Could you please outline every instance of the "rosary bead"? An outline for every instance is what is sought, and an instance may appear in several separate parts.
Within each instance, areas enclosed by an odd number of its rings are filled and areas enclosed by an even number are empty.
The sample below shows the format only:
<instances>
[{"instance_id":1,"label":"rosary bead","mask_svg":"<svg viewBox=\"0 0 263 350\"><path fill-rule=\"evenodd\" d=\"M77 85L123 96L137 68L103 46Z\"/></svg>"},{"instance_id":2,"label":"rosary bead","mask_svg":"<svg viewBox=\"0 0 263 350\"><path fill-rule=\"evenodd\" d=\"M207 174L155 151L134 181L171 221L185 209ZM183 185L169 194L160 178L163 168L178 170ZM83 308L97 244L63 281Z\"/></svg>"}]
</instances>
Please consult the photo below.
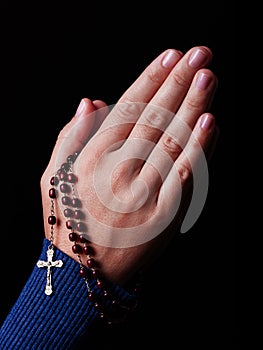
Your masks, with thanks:
<instances>
[{"instance_id":1,"label":"rosary bead","mask_svg":"<svg viewBox=\"0 0 263 350\"><path fill-rule=\"evenodd\" d=\"M72 206L76 208L80 208L81 206L81 201L77 198L73 198L71 202Z\"/></svg>"},{"instance_id":2,"label":"rosary bead","mask_svg":"<svg viewBox=\"0 0 263 350\"><path fill-rule=\"evenodd\" d=\"M78 222L76 226L77 230L77 231L82 232L86 232L87 230L87 226L82 222Z\"/></svg>"},{"instance_id":3,"label":"rosary bead","mask_svg":"<svg viewBox=\"0 0 263 350\"><path fill-rule=\"evenodd\" d=\"M88 297L89 301L94 301L94 294L91 290L88 294Z\"/></svg>"},{"instance_id":4,"label":"rosary bead","mask_svg":"<svg viewBox=\"0 0 263 350\"><path fill-rule=\"evenodd\" d=\"M67 181L71 183L75 183L76 181L76 177L73 173L69 173L68 175L67 173Z\"/></svg>"},{"instance_id":5,"label":"rosary bead","mask_svg":"<svg viewBox=\"0 0 263 350\"><path fill-rule=\"evenodd\" d=\"M85 246L84 246L83 250L85 255L93 255L94 251L92 247L87 245Z\"/></svg>"},{"instance_id":6,"label":"rosary bead","mask_svg":"<svg viewBox=\"0 0 263 350\"><path fill-rule=\"evenodd\" d=\"M57 198L56 197L56 190L53 188L52 187L49 191L49 197L53 199Z\"/></svg>"},{"instance_id":7,"label":"rosary bead","mask_svg":"<svg viewBox=\"0 0 263 350\"><path fill-rule=\"evenodd\" d=\"M66 196L63 196L61 200L62 200L62 204L67 206L71 204L71 200L70 197Z\"/></svg>"},{"instance_id":8,"label":"rosary bead","mask_svg":"<svg viewBox=\"0 0 263 350\"><path fill-rule=\"evenodd\" d=\"M83 219L84 218L84 214L79 210L75 210L74 215L75 218L78 219Z\"/></svg>"},{"instance_id":9,"label":"rosary bead","mask_svg":"<svg viewBox=\"0 0 263 350\"><path fill-rule=\"evenodd\" d=\"M64 171L64 170L60 168L59 170L58 168L57 175L61 175L59 174Z\"/></svg>"},{"instance_id":10,"label":"rosary bead","mask_svg":"<svg viewBox=\"0 0 263 350\"><path fill-rule=\"evenodd\" d=\"M63 170L59 175L60 182L61 181L66 181L67 179L67 175Z\"/></svg>"},{"instance_id":11,"label":"rosary bead","mask_svg":"<svg viewBox=\"0 0 263 350\"><path fill-rule=\"evenodd\" d=\"M100 307L98 302L94 302L93 304L94 308L99 309L99 307Z\"/></svg>"},{"instance_id":12,"label":"rosary bead","mask_svg":"<svg viewBox=\"0 0 263 350\"><path fill-rule=\"evenodd\" d=\"M72 247L72 250L74 254L80 254L82 250L80 245L75 243Z\"/></svg>"},{"instance_id":13,"label":"rosary bead","mask_svg":"<svg viewBox=\"0 0 263 350\"><path fill-rule=\"evenodd\" d=\"M95 259L93 258L89 258L87 261L87 265L90 269L91 268L95 267L96 263L95 265Z\"/></svg>"},{"instance_id":14,"label":"rosary bead","mask_svg":"<svg viewBox=\"0 0 263 350\"><path fill-rule=\"evenodd\" d=\"M65 171L66 172L68 172L70 169L70 164L66 162L62 164L61 169Z\"/></svg>"},{"instance_id":15,"label":"rosary bead","mask_svg":"<svg viewBox=\"0 0 263 350\"><path fill-rule=\"evenodd\" d=\"M87 278L87 269L85 267L81 267L79 272L81 277L85 278L86 276Z\"/></svg>"},{"instance_id":16,"label":"rosary bead","mask_svg":"<svg viewBox=\"0 0 263 350\"><path fill-rule=\"evenodd\" d=\"M81 234L80 236L79 234L79 241L82 243L86 243L87 241L88 240L84 237L85 236Z\"/></svg>"},{"instance_id":17,"label":"rosary bead","mask_svg":"<svg viewBox=\"0 0 263 350\"><path fill-rule=\"evenodd\" d=\"M75 151L77 152L74 152L73 156L74 160L74 162L80 153L80 151Z\"/></svg>"},{"instance_id":18,"label":"rosary bead","mask_svg":"<svg viewBox=\"0 0 263 350\"><path fill-rule=\"evenodd\" d=\"M53 186L57 186L59 182L59 181L58 177L54 176L52 178L51 176L50 184Z\"/></svg>"},{"instance_id":19,"label":"rosary bead","mask_svg":"<svg viewBox=\"0 0 263 350\"><path fill-rule=\"evenodd\" d=\"M76 159L80 152L78 151L77 151L73 154L68 156L67 158L67 162L70 163L74 163Z\"/></svg>"},{"instance_id":20,"label":"rosary bead","mask_svg":"<svg viewBox=\"0 0 263 350\"><path fill-rule=\"evenodd\" d=\"M96 283L98 288L101 289L105 286L104 285L102 281L98 279L97 279Z\"/></svg>"},{"instance_id":21,"label":"rosary bead","mask_svg":"<svg viewBox=\"0 0 263 350\"><path fill-rule=\"evenodd\" d=\"M69 193L71 191L71 187L67 184L64 183L60 185L60 191L63 193Z\"/></svg>"},{"instance_id":22,"label":"rosary bead","mask_svg":"<svg viewBox=\"0 0 263 350\"><path fill-rule=\"evenodd\" d=\"M71 209L67 208L64 210L64 213L65 217L72 217L73 215L73 211Z\"/></svg>"},{"instance_id":23,"label":"rosary bead","mask_svg":"<svg viewBox=\"0 0 263 350\"><path fill-rule=\"evenodd\" d=\"M74 220L67 220L66 223L66 227L71 230L72 228L73 230L76 226L76 224Z\"/></svg>"},{"instance_id":24,"label":"rosary bead","mask_svg":"<svg viewBox=\"0 0 263 350\"><path fill-rule=\"evenodd\" d=\"M98 277L97 269L96 271L93 267L92 272L92 276L94 279Z\"/></svg>"},{"instance_id":25,"label":"rosary bead","mask_svg":"<svg viewBox=\"0 0 263 350\"><path fill-rule=\"evenodd\" d=\"M72 243L73 242L77 241L78 237L78 235L74 232L70 232L69 235L69 239Z\"/></svg>"},{"instance_id":26,"label":"rosary bead","mask_svg":"<svg viewBox=\"0 0 263 350\"><path fill-rule=\"evenodd\" d=\"M103 291L103 296L105 297L109 297L109 292L106 290Z\"/></svg>"},{"instance_id":27,"label":"rosary bead","mask_svg":"<svg viewBox=\"0 0 263 350\"><path fill-rule=\"evenodd\" d=\"M54 215L50 215L48 218L48 223L51 225L55 225L56 221L56 217Z\"/></svg>"}]
</instances>

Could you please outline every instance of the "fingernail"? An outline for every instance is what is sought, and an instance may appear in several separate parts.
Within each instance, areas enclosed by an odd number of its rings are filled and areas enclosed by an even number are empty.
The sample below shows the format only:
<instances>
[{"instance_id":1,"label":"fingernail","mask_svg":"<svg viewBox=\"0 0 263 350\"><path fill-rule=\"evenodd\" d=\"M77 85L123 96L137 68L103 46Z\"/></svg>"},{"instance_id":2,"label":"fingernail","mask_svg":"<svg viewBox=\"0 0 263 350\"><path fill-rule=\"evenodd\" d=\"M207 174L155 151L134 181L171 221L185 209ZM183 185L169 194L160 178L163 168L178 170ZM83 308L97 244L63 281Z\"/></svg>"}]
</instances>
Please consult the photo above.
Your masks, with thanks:
<instances>
[{"instance_id":1,"label":"fingernail","mask_svg":"<svg viewBox=\"0 0 263 350\"><path fill-rule=\"evenodd\" d=\"M171 68L176 64L179 59L179 55L174 51L173 50L169 50L165 55L162 61L162 66L165 68Z\"/></svg>"},{"instance_id":2,"label":"fingernail","mask_svg":"<svg viewBox=\"0 0 263 350\"><path fill-rule=\"evenodd\" d=\"M78 116L82 113L85 108L86 103L84 99L82 99L78 107L76 112L76 116Z\"/></svg>"},{"instance_id":3,"label":"fingernail","mask_svg":"<svg viewBox=\"0 0 263 350\"><path fill-rule=\"evenodd\" d=\"M189 59L189 65L193 68L197 68L203 66L207 61L207 57L206 53L202 50L200 49L196 49L191 55Z\"/></svg>"},{"instance_id":4,"label":"fingernail","mask_svg":"<svg viewBox=\"0 0 263 350\"><path fill-rule=\"evenodd\" d=\"M214 118L210 115L208 114L204 114L206 115L203 115L200 122L201 122L200 127L201 125L201 129L208 130L212 128L214 126L215 122Z\"/></svg>"},{"instance_id":5,"label":"fingernail","mask_svg":"<svg viewBox=\"0 0 263 350\"><path fill-rule=\"evenodd\" d=\"M199 89L204 90L208 87L212 79L210 78L212 77L204 73L199 73L197 77L196 85Z\"/></svg>"}]
</instances>

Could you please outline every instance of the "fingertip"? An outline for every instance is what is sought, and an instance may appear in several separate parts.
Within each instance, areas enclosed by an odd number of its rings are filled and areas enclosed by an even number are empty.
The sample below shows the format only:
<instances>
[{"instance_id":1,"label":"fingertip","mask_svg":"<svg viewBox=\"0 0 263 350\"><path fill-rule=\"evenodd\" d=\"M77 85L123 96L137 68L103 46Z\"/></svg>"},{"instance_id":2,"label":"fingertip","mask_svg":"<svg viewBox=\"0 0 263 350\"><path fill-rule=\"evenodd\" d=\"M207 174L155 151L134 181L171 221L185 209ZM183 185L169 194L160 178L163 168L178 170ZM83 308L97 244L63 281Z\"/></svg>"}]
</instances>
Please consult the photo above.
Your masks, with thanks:
<instances>
[{"instance_id":1,"label":"fingertip","mask_svg":"<svg viewBox=\"0 0 263 350\"><path fill-rule=\"evenodd\" d=\"M210 113L204 113L200 118L200 127L202 130L209 131L213 129L214 129L215 125L215 120L214 116Z\"/></svg>"},{"instance_id":2,"label":"fingertip","mask_svg":"<svg viewBox=\"0 0 263 350\"><path fill-rule=\"evenodd\" d=\"M104 101L100 100L93 100L92 102L93 104L97 109L107 107L107 105Z\"/></svg>"},{"instance_id":3,"label":"fingertip","mask_svg":"<svg viewBox=\"0 0 263 350\"><path fill-rule=\"evenodd\" d=\"M75 117L77 118L84 115L88 114L95 111L96 108L91 100L87 98L82 98L76 112Z\"/></svg>"}]
</instances>

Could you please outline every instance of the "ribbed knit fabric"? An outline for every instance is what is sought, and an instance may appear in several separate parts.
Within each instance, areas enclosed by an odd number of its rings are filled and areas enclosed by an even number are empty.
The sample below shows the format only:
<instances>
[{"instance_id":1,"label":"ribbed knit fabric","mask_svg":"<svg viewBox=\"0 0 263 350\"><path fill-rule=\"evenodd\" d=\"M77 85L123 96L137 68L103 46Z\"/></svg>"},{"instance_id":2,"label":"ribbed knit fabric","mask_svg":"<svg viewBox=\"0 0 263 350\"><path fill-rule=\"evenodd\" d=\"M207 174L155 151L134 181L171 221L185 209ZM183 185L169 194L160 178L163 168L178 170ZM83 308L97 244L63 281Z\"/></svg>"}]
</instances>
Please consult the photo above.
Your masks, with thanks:
<instances>
[{"instance_id":1,"label":"ribbed knit fabric","mask_svg":"<svg viewBox=\"0 0 263 350\"><path fill-rule=\"evenodd\" d=\"M71 349L81 336L88 332L90 327L99 317L87 297L87 288L83 280L79 274L79 264L61 251L56 248L53 261L60 259L64 262L62 268L52 268L52 277L53 293L49 297L44 293L46 282L47 272L47 268L39 268L35 265L31 274L21 293L4 322L0 330L0 350L64 350ZM118 286L113 286L115 292L121 300L126 300L130 298L130 294ZM41 260L47 260L46 252L50 242L46 239L43 240L43 248L39 258Z\"/></svg>"}]
</instances>

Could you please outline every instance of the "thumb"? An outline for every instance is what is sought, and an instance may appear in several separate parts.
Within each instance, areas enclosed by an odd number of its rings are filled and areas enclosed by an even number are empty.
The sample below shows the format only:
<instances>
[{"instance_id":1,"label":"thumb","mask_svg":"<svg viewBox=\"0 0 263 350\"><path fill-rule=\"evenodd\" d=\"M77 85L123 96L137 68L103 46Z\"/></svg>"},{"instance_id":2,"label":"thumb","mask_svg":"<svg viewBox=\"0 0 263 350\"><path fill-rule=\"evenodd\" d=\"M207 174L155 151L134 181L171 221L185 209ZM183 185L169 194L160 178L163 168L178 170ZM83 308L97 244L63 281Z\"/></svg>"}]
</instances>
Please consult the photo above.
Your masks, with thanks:
<instances>
[{"instance_id":1,"label":"thumb","mask_svg":"<svg viewBox=\"0 0 263 350\"><path fill-rule=\"evenodd\" d=\"M59 134L51 156L49 164L47 168L49 174L54 174L58 169L66 160L68 156L76 152L80 152L85 145L90 135L94 125L95 121L96 114L97 108L89 98L82 99L74 116L67 125L66 124Z\"/></svg>"}]
</instances>

